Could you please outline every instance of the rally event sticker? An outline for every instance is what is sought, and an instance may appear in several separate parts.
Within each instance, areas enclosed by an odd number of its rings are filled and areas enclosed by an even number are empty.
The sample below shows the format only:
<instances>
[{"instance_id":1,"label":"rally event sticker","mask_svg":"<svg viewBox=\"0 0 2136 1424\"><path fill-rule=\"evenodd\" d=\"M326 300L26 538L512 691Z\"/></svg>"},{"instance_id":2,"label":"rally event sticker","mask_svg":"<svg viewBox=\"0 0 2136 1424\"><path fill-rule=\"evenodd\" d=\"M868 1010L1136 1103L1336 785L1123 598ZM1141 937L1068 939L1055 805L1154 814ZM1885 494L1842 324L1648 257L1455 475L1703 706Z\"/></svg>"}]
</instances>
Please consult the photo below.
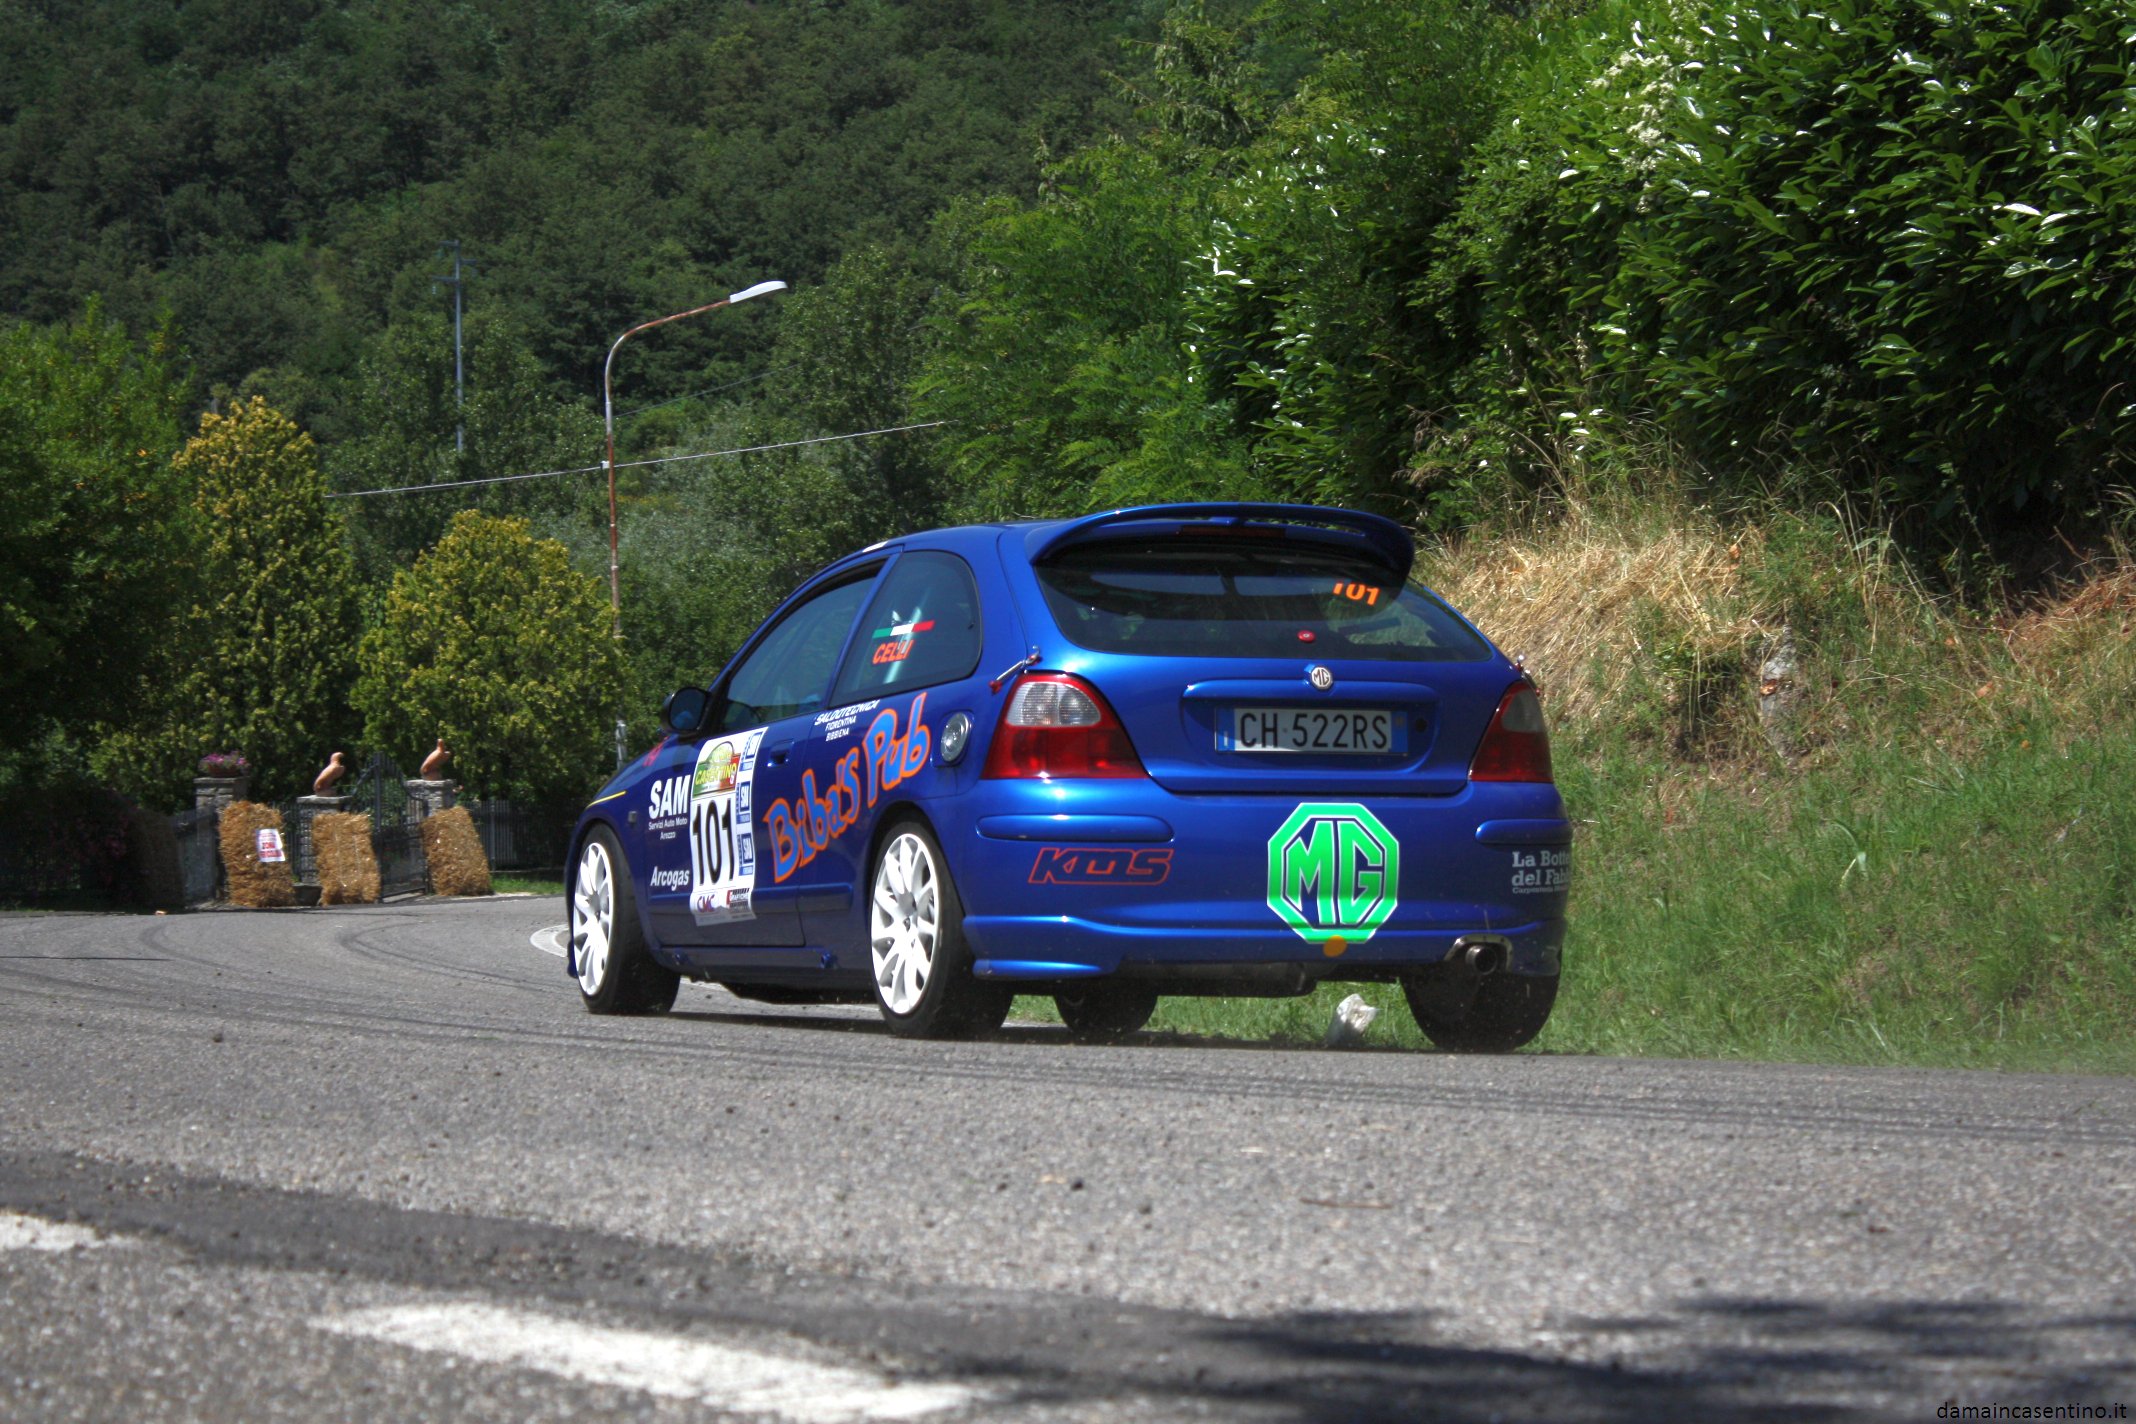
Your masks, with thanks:
<instances>
[{"instance_id":1,"label":"rally event sticker","mask_svg":"<svg viewBox=\"0 0 2136 1424\"><path fill-rule=\"evenodd\" d=\"M763 728L710 742L700 748L691 784L690 835L692 865L690 906L698 926L754 919L755 847L751 823L754 774Z\"/></svg>"}]
</instances>

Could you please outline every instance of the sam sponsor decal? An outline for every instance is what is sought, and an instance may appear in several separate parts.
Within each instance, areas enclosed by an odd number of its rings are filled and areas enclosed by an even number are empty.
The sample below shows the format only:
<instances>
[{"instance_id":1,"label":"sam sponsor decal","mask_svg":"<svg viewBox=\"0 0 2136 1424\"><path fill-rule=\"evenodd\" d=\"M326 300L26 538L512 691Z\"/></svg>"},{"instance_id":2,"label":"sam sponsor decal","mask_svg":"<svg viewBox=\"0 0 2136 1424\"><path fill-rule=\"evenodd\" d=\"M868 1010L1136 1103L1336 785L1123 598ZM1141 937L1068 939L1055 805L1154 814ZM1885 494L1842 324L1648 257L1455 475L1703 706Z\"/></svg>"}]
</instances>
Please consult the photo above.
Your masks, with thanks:
<instances>
[{"instance_id":1,"label":"sam sponsor decal","mask_svg":"<svg viewBox=\"0 0 2136 1424\"><path fill-rule=\"evenodd\" d=\"M877 714L858 744L846 751L821 784L813 768L803 772L797 797L773 799L763 809L774 883L783 883L854 824L864 808L875 806L880 796L924 769L931 754L931 735L921 721L927 694L921 693L913 700L901 734L897 709L888 707Z\"/></svg>"},{"instance_id":2,"label":"sam sponsor decal","mask_svg":"<svg viewBox=\"0 0 2136 1424\"><path fill-rule=\"evenodd\" d=\"M672 829L681 825L690 813L692 775L688 772L654 781L649 786L648 825L651 830Z\"/></svg>"}]
</instances>

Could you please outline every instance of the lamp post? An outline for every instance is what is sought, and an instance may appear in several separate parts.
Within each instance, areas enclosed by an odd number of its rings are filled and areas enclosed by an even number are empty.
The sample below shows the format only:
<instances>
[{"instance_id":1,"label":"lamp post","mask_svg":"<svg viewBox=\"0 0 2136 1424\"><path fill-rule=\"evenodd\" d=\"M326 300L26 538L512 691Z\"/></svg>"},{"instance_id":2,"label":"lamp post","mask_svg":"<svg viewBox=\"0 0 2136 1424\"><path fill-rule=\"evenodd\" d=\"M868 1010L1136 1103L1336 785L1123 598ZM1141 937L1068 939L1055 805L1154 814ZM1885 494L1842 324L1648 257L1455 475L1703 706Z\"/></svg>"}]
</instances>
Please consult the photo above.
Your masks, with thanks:
<instances>
[{"instance_id":1,"label":"lamp post","mask_svg":"<svg viewBox=\"0 0 2136 1424\"><path fill-rule=\"evenodd\" d=\"M614 424L612 396L612 368L617 351L631 337L641 332L682 319L707 313L761 296L788 290L784 281L767 281L737 292L717 302L642 323L627 330L613 343L604 362L603 385L610 543L611 549L610 576L613 638L621 638L620 619L619 552ZM618 742L619 766L622 758L622 735L619 723Z\"/></svg>"}]
</instances>

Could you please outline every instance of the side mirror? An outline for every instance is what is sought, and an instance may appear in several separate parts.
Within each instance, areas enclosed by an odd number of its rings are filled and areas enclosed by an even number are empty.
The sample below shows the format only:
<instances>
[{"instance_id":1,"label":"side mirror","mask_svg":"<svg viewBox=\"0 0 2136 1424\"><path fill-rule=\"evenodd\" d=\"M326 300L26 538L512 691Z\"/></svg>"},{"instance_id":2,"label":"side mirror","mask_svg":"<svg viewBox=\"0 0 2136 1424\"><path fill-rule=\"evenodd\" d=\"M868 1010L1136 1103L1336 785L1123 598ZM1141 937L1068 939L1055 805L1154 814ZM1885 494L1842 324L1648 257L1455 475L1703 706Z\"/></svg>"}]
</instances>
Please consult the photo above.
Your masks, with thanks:
<instances>
[{"instance_id":1,"label":"side mirror","mask_svg":"<svg viewBox=\"0 0 2136 1424\"><path fill-rule=\"evenodd\" d=\"M667 697L662 706L660 717L662 726L672 733L679 735L689 735L702 731L708 721L711 708L711 696L703 687L683 687Z\"/></svg>"}]
</instances>

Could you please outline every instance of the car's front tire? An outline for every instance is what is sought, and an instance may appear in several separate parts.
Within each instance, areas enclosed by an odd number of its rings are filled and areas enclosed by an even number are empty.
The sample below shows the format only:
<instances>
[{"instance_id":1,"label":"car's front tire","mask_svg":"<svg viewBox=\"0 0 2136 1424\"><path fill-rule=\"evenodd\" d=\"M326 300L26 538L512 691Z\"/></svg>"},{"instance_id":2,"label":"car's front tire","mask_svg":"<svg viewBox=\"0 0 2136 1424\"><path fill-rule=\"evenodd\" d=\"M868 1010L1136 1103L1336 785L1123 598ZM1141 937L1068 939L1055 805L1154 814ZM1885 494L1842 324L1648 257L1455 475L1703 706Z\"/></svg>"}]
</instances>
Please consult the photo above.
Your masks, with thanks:
<instances>
[{"instance_id":1,"label":"car's front tire","mask_svg":"<svg viewBox=\"0 0 2136 1424\"><path fill-rule=\"evenodd\" d=\"M1137 985L1099 981L1080 984L1054 994L1055 1004L1065 1026L1079 1040L1094 1042L1118 1041L1142 1029L1154 1012L1159 997L1155 991Z\"/></svg>"},{"instance_id":2,"label":"car's front tire","mask_svg":"<svg viewBox=\"0 0 2136 1424\"><path fill-rule=\"evenodd\" d=\"M877 1002L890 1031L903 1037L958 1038L996 1030L1006 1018L1013 995L1008 989L979 981L971 974L972 956L962 931L962 907L940 846L927 828L915 819L893 824L877 853L871 873L868 911L871 975Z\"/></svg>"},{"instance_id":3,"label":"car's front tire","mask_svg":"<svg viewBox=\"0 0 2136 1424\"><path fill-rule=\"evenodd\" d=\"M598 1014L663 1013L672 1006L678 991L680 976L653 961L637 914L628 865L612 832L598 826L587 836L574 869L569 901L571 946L581 997L589 1011Z\"/></svg>"},{"instance_id":4,"label":"car's front tire","mask_svg":"<svg viewBox=\"0 0 2136 1424\"><path fill-rule=\"evenodd\" d=\"M1473 999L1463 1014L1446 1016L1443 998L1430 992L1432 986L1417 977L1405 978L1403 988L1418 1026L1435 1047L1454 1053L1502 1053L1516 1050L1534 1039L1546 1024L1553 1007L1559 981L1557 976L1527 976L1498 973L1484 977L1476 983Z\"/></svg>"}]
</instances>

